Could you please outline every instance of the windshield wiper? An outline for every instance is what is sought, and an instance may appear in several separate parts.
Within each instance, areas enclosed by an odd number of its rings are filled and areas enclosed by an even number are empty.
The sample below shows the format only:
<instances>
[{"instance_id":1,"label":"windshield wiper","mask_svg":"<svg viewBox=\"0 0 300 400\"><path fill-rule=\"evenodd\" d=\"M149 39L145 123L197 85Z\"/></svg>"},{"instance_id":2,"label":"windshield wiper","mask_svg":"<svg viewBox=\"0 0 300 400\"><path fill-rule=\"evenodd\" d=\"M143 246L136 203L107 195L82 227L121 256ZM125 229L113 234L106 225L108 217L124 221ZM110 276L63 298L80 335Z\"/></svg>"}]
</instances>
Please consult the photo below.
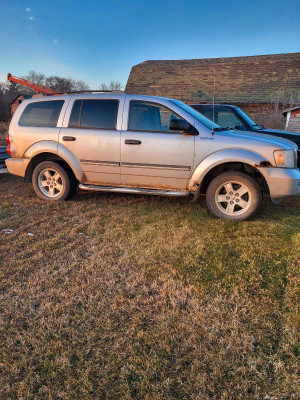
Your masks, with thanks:
<instances>
[{"instance_id":1,"label":"windshield wiper","mask_svg":"<svg viewBox=\"0 0 300 400\"><path fill-rule=\"evenodd\" d=\"M233 130L233 128L225 127L217 127L219 128L214 128L213 131L218 131L216 132L221 131Z\"/></svg>"},{"instance_id":2,"label":"windshield wiper","mask_svg":"<svg viewBox=\"0 0 300 400\"><path fill-rule=\"evenodd\" d=\"M261 129L261 130L265 129L265 127L257 124L253 124L255 125L252 125L252 127L257 127Z\"/></svg>"}]
</instances>

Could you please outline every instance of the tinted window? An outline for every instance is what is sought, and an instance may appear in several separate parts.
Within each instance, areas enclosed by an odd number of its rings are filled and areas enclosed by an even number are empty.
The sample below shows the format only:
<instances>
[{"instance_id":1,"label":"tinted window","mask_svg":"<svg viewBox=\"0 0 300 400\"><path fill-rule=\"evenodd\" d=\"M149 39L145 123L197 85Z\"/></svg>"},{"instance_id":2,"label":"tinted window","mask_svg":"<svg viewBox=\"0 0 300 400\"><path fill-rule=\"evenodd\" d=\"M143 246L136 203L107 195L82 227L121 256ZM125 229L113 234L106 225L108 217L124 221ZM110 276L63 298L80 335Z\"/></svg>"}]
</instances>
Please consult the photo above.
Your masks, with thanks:
<instances>
[{"instance_id":1,"label":"tinted window","mask_svg":"<svg viewBox=\"0 0 300 400\"><path fill-rule=\"evenodd\" d=\"M216 118L216 108L213 113L213 109L212 107L210 108L206 107L200 112L204 115L211 120L214 120L215 123L217 123Z\"/></svg>"},{"instance_id":2,"label":"tinted window","mask_svg":"<svg viewBox=\"0 0 300 400\"><path fill-rule=\"evenodd\" d=\"M203 114L204 114L204 106L200 105L191 105L191 107L200 112Z\"/></svg>"},{"instance_id":3,"label":"tinted window","mask_svg":"<svg viewBox=\"0 0 300 400\"><path fill-rule=\"evenodd\" d=\"M165 132L171 132L169 128L170 121L173 119L180 119L180 117L170 110L162 106L149 102L135 101L131 101L130 104L129 123L128 130L144 131Z\"/></svg>"},{"instance_id":4,"label":"tinted window","mask_svg":"<svg viewBox=\"0 0 300 400\"><path fill-rule=\"evenodd\" d=\"M79 125L79 120L81 108L82 101L80 100L76 100L78 101L75 101L72 111L72 112L69 124L70 127L78 127Z\"/></svg>"},{"instance_id":5,"label":"tinted window","mask_svg":"<svg viewBox=\"0 0 300 400\"><path fill-rule=\"evenodd\" d=\"M210 129L214 129L218 127L220 127L215 123L214 123L206 117L191 107L182 102L178 100L172 100L174 99L170 100L170 101L188 113L198 120L201 123Z\"/></svg>"},{"instance_id":6,"label":"tinted window","mask_svg":"<svg viewBox=\"0 0 300 400\"><path fill-rule=\"evenodd\" d=\"M64 102L63 100L57 100L53 101L48 101L34 102L29 104L25 109L20 119L19 124L22 126L45 127L55 127L57 124L58 118Z\"/></svg>"},{"instance_id":7,"label":"tinted window","mask_svg":"<svg viewBox=\"0 0 300 400\"><path fill-rule=\"evenodd\" d=\"M212 105L196 105L192 107L200 112L208 118L223 128L226 128L242 130L247 130L247 129L241 118L235 114L235 110L230 107L215 106L214 111Z\"/></svg>"},{"instance_id":8,"label":"tinted window","mask_svg":"<svg viewBox=\"0 0 300 400\"><path fill-rule=\"evenodd\" d=\"M82 128L115 129L119 102L116 100L82 100L82 104L80 122L80 127Z\"/></svg>"},{"instance_id":9,"label":"tinted window","mask_svg":"<svg viewBox=\"0 0 300 400\"><path fill-rule=\"evenodd\" d=\"M223 108L220 107L217 111L217 115L215 115L216 119L216 123L217 123L222 127L226 128L227 127L233 129L245 130L245 127L242 120L236 115L232 109L223 107Z\"/></svg>"}]
</instances>

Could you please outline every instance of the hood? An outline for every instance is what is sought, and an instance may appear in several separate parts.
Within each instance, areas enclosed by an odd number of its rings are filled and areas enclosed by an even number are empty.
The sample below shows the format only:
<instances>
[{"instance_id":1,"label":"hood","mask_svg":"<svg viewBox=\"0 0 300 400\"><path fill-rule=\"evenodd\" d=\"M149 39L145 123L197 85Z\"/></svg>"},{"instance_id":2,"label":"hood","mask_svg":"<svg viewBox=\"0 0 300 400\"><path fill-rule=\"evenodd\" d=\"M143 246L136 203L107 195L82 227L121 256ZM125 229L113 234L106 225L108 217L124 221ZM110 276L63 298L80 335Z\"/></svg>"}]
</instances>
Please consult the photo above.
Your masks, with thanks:
<instances>
[{"instance_id":1,"label":"hood","mask_svg":"<svg viewBox=\"0 0 300 400\"><path fill-rule=\"evenodd\" d=\"M284 130L271 129L265 128L267 129L260 130L259 132L266 134L270 133L286 135L298 137L300 140L300 131L299 133L295 132L292 132Z\"/></svg>"},{"instance_id":2,"label":"hood","mask_svg":"<svg viewBox=\"0 0 300 400\"><path fill-rule=\"evenodd\" d=\"M276 147L284 149L293 149L297 146L290 140L275 136L265 134L261 132L258 133L247 131L231 130L228 131L215 132L215 135L222 134L226 134L227 138L229 136L233 138L238 139L242 141L247 140L254 140L258 143L259 141L261 145L267 144L270 146Z\"/></svg>"}]
</instances>

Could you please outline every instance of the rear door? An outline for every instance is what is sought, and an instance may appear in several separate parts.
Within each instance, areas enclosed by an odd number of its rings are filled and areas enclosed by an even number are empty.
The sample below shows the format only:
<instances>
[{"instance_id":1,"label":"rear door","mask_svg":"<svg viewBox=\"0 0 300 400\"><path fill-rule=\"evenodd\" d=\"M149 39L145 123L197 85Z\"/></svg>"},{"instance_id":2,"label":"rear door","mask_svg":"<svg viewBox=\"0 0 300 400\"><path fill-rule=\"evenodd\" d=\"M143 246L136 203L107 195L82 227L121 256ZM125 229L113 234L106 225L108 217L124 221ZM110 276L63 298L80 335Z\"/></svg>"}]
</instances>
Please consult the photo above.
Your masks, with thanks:
<instances>
[{"instance_id":1,"label":"rear door","mask_svg":"<svg viewBox=\"0 0 300 400\"><path fill-rule=\"evenodd\" d=\"M194 157L194 150L195 136L191 135L187 135L177 131L170 131L169 126L170 120L174 118L183 118L170 109L165 105L154 102L142 100L134 100L128 96L125 104L124 113L124 126L128 128L121 131L121 178L123 186L147 187L161 189L185 190L191 173Z\"/></svg>"},{"instance_id":2,"label":"rear door","mask_svg":"<svg viewBox=\"0 0 300 400\"><path fill-rule=\"evenodd\" d=\"M70 102L69 111L64 120L64 125L61 129L59 137L59 142L70 150L79 161L83 169L86 178L84 183L90 183L106 185L121 185L120 166L120 129L122 120L123 98L110 95L105 95L105 97L90 97L84 96L75 98Z\"/></svg>"}]
</instances>

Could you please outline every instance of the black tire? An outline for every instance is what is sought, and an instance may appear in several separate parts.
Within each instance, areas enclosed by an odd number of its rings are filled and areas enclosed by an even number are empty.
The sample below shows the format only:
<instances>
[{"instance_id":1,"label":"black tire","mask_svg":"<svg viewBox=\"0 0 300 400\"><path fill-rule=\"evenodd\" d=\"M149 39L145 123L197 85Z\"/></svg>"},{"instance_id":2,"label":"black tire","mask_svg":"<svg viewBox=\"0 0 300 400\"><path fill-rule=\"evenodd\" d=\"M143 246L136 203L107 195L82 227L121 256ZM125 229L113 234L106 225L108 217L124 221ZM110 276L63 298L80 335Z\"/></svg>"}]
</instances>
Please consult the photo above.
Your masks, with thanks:
<instances>
[{"instance_id":1,"label":"black tire","mask_svg":"<svg viewBox=\"0 0 300 400\"><path fill-rule=\"evenodd\" d=\"M71 180L69 175L65 169L57 163L52 161L46 161L41 163L36 166L33 172L32 178L32 182L34 189L36 193L41 199L49 201L53 201L66 200L71 192ZM48 170L47 176L50 178L47 178L45 174Z\"/></svg>"},{"instance_id":2,"label":"black tire","mask_svg":"<svg viewBox=\"0 0 300 400\"><path fill-rule=\"evenodd\" d=\"M68 174L70 179L70 183L71 185L69 193L67 197L66 196L66 200L68 200L73 197L74 197L77 191L78 187L78 181L70 174Z\"/></svg>"},{"instance_id":3,"label":"black tire","mask_svg":"<svg viewBox=\"0 0 300 400\"><path fill-rule=\"evenodd\" d=\"M242 221L251 218L258 212L261 207L262 201L262 191L260 187L252 177L240 172L224 172L213 179L207 188L206 199L207 205L210 211L215 217L228 220Z\"/></svg>"}]
</instances>

